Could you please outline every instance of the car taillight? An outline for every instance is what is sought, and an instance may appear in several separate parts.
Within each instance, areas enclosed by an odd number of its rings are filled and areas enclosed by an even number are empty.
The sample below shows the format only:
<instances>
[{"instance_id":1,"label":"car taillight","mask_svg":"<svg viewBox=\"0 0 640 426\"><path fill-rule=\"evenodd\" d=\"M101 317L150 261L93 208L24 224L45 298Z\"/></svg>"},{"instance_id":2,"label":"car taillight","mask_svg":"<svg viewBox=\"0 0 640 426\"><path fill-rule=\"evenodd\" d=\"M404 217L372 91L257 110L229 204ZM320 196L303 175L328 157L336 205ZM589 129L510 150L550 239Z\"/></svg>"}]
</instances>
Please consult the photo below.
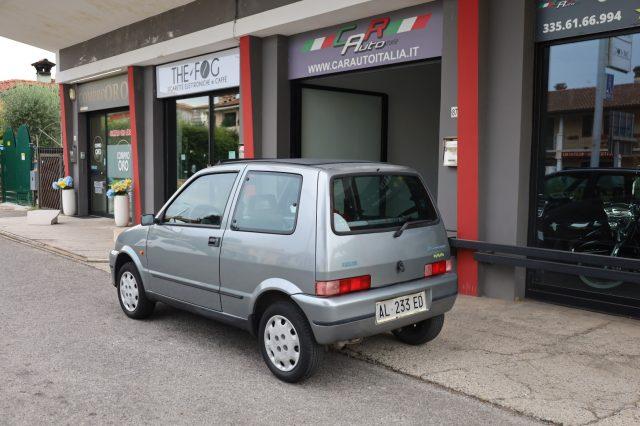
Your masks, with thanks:
<instances>
[{"instance_id":1,"label":"car taillight","mask_svg":"<svg viewBox=\"0 0 640 426\"><path fill-rule=\"evenodd\" d=\"M371 276L368 275L337 280L316 282L315 289L317 296L331 296L340 295L363 290L369 289L371 285Z\"/></svg>"},{"instance_id":2,"label":"car taillight","mask_svg":"<svg viewBox=\"0 0 640 426\"><path fill-rule=\"evenodd\" d=\"M424 276L429 277L444 274L452 270L452 259L440 261L434 263L425 265Z\"/></svg>"}]
</instances>

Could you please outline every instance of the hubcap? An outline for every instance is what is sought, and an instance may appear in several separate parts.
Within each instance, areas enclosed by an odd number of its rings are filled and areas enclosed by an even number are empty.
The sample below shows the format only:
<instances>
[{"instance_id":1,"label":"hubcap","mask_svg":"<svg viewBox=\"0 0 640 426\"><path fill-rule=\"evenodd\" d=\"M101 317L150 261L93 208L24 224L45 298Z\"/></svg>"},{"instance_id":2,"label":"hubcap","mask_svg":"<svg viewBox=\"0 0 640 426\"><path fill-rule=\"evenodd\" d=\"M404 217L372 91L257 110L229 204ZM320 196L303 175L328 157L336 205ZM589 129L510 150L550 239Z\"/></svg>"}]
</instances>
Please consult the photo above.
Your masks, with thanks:
<instances>
[{"instance_id":1,"label":"hubcap","mask_svg":"<svg viewBox=\"0 0 640 426\"><path fill-rule=\"evenodd\" d=\"M264 342L266 351L271 361L279 370L287 372L295 368L298 362L300 355L300 349L299 338L296 329L287 318L279 315L275 315L269 319L264 331Z\"/></svg>"},{"instance_id":2,"label":"hubcap","mask_svg":"<svg viewBox=\"0 0 640 426\"><path fill-rule=\"evenodd\" d=\"M137 281L131 272L126 271L121 275L120 282L120 298L125 309L130 312L134 312L137 307L139 299L139 293Z\"/></svg>"}]
</instances>

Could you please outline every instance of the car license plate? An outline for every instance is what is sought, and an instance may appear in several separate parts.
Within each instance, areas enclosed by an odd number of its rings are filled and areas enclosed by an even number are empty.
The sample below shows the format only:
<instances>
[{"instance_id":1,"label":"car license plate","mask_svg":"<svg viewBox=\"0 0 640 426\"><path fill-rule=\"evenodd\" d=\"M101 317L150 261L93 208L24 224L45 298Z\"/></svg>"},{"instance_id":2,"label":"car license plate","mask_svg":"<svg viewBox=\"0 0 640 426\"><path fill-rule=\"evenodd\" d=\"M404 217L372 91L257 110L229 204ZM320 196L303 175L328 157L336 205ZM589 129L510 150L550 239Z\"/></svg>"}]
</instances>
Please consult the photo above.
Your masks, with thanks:
<instances>
[{"instance_id":1,"label":"car license plate","mask_svg":"<svg viewBox=\"0 0 640 426\"><path fill-rule=\"evenodd\" d=\"M376 324L379 324L416 314L422 312L427 311L426 295L425 290L421 292L407 295L383 301L376 302Z\"/></svg>"}]
</instances>

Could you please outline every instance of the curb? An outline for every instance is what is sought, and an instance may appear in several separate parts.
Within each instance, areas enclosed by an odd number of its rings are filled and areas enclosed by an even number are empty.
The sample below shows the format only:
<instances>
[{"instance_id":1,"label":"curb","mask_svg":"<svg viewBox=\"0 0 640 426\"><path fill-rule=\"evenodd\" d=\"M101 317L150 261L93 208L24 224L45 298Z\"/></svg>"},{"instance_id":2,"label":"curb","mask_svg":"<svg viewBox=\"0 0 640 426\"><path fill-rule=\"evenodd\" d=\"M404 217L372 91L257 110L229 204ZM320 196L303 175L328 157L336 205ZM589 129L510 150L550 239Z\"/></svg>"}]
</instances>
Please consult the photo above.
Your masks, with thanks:
<instances>
[{"instance_id":1,"label":"curb","mask_svg":"<svg viewBox=\"0 0 640 426\"><path fill-rule=\"evenodd\" d=\"M0 236L12 241L19 243L44 251L75 261L94 267L98 264L108 264L108 259L102 260L89 258L64 249L59 248L40 242L14 234L1 229L0 230Z\"/></svg>"}]
</instances>

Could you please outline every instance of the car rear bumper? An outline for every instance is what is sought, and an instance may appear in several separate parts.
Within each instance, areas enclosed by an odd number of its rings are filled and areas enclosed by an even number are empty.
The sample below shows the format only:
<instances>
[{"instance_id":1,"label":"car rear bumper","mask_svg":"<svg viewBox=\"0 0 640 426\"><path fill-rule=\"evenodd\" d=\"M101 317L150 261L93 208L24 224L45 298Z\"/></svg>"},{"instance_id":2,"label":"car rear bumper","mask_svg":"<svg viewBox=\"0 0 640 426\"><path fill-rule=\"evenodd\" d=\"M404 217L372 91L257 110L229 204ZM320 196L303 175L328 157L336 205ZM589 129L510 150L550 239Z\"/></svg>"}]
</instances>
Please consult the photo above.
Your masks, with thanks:
<instances>
[{"instance_id":1,"label":"car rear bumper","mask_svg":"<svg viewBox=\"0 0 640 426\"><path fill-rule=\"evenodd\" d=\"M369 336L386 332L443 314L453 307L457 294L457 273L449 273L444 275L407 282L390 286L329 298L325 298L302 294L293 295L292 297L306 315L311 325L317 342L321 344L327 344ZM375 315L375 306L377 302L425 290L428 303L428 311L380 324L376 324Z\"/></svg>"}]
</instances>

